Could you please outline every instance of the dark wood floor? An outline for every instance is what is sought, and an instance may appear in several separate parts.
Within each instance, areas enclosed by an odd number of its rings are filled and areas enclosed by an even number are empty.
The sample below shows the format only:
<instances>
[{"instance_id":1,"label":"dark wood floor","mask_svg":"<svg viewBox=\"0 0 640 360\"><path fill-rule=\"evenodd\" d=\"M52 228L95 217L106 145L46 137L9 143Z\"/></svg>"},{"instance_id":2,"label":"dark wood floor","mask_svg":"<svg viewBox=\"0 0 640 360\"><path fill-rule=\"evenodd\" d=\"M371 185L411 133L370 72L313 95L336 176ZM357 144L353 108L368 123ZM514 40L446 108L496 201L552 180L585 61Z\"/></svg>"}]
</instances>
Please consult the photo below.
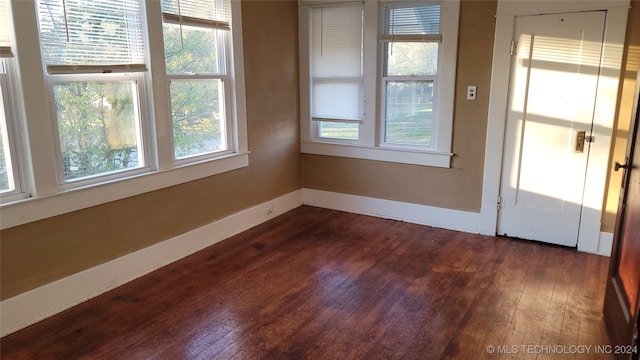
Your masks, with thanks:
<instances>
[{"instance_id":1,"label":"dark wood floor","mask_svg":"<svg viewBox=\"0 0 640 360\"><path fill-rule=\"evenodd\" d=\"M608 259L537 243L474 235L304 206L63 313L1 339L1 359L479 359L610 359L609 355L596 353L595 345L609 344L601 312ZM585 354L575 354L581 348Z\"/></svg>"}]
</instances>

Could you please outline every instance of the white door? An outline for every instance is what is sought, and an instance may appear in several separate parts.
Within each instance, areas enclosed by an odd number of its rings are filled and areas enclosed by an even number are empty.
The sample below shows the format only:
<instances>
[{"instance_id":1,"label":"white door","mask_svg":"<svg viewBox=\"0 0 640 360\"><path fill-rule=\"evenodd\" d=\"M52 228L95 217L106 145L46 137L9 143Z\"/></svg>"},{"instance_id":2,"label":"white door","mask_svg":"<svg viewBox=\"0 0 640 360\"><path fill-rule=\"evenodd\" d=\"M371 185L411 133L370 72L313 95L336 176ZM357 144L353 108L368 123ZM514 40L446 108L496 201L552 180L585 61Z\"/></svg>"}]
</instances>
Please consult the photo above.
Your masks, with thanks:
<instances>
[{"instance_id":1,"label":"white door","mask_svg":"<svg viewBox=\"0 0 640 360\"><path fill-rule=\"evenodd\" d=\"M514 33L514 52L512 59L504 154L500 193L500 207L498 223L498 234L568 246L577 246L586 170L600 64L606 11L588 12L516 17Z\"/></svg>"}]
</instances>

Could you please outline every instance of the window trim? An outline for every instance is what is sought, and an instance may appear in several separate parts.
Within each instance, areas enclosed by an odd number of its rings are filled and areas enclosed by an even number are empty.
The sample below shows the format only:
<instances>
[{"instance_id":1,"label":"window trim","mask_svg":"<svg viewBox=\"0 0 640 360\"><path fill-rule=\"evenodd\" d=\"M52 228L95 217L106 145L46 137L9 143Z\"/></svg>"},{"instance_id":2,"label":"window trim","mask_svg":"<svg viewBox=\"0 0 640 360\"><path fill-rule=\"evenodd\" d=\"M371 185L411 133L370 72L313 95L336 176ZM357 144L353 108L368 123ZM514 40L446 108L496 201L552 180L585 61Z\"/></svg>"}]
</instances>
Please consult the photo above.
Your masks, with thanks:
<instances>
[{"instance_id":1,"label":"window trim","mask_svg":"<svg viewBox=\"0 0 640 360\"><path fill-rule=\"evenodd\" d=\"M41 120L50 118L50 106L26 106L24 103L48 103L48 96L40 53L37 26L37 14L35 1L14 1L13 16L22 20L14 24L16 38L15 57L18 77L11 90L18 99L28 99L28 102L20 102L19 109L14 109L19 116L18 123L24 122L25 137L30 140L25 147L27 169L32 180L30 186L33 197L9 202L1 205L0 230L165 188L246 167L249 163L247 129L241 5L239 1L231 1L231 15L233 30L230 35L232 50L227 70L230 81L231 114L235 125L233 133L235 148L232 154L183 165L173 163L171 146L167 146L167 137L171 136L165 127L172 124L166 120L169 116L167 105L168 85L164 63L164 51L161 38L162 20L159 1L144 1L143 11L145 16L149 72L144 73L148 93L152 94L140 111L147 111L153 120L151 125L154 135L151 139L150 168L148 172L70 189L61 189L58 184L53 153L54 149L51 122Z\"/></svg>"},{"instance_id":2,"label":"window trim","mask_svg":"<svg viewBox=\"0 0 640 360\"><path fill-rule=\"evenodd\" d=\"M25 192L25 175L23 167L21 166L23 157L20 144L20 130L16 121L17 117L15 100L12 93L14 72L11 62L13 58L0 58L0 86L2 93L0 97L4 111L7 140L11 164L11 172L14 189L10 191L3 192L0 198L0 204L23 199L29 195Z\"/></svg>"},{"instance_id":3,"label":"window trim","mask_svg":"<svg viewBox=\"0 0 640 360\"><path fill-rule=\"evenodd\" d=\"M309 29L310 7L331 4L326 1L300 0L298 11L299 22L300 78L301 149L303 153L363 159L448 168L451 167L453 126L454 99L457 57L459 15L460 11L460 0L434 1L427 2L441 4L441 29L443 39L439 56L439 72L437 76L438 106L439 117L434 130L434 147L431 149L391 144L385 144L381 127L385 125L381 115L382 69L382 50L378 29L382 25L380 15L380 5L384 0L364 1L364 31L363 70L364 118L362 122L359 141L319 138L314 136L314 126L310 117L311 111L310 96L311 76L309 67L311 34Z\"/></svg>"}]
</instances>

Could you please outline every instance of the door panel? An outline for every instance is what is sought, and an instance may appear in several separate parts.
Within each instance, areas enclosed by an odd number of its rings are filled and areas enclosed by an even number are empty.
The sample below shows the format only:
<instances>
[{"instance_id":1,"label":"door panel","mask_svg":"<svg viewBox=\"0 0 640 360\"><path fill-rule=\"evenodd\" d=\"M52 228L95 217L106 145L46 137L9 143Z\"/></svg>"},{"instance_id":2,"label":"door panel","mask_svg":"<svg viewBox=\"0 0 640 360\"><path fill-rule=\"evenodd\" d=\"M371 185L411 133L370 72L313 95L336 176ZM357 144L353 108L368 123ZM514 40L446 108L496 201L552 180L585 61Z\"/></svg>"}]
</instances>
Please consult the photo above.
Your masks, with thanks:
<instances>
[{"instance_id":1,"label":"door panel","mask_svg":"<svg viewBox=\"0 0 640 360\"><path fill-rule=\"evenodd\" d=\"M611 259L609 276L607 281L604 308L604 314L612 343L622 345L631 344L634 336L634 330L638 323L638 319L640 287L640 147L637 143L640 139L640 111L636 107L635 124L631 130L625 173L623 177L618 213ZM640 99L637 106L640 107ZM640 76L638 80L640 85Z\"/></svg>"},{"instance_id":2,"label":"door panel","mask_svg":"<svg viewBox=\"0 0 640 360\"><path fill-rule=\"evenodd\" d=\"M640 171L631 171L627 193L627 197L624 219L623 232L621 240L621 245L619 263L617 271L623 289L628 299L632 317L637 316L636 312L638 305L638 284L640 284L640 182ZM636 152L633 159L640 159L640 155ZM639 161L635 160L634 165L640 168Z\"/></svg>"},{"instance_id":3,"label":"door panel","mask_svg":"<svg viewBox=\"0 0 640 360\"><path fill-rule=\"evenodd\" d=\"M498 230L499 234L575 247L577 242L589 148L589 143L582 140L582 150L578 144L580 139L586 140L592 127L604 29L605 11L516 17L514 37L517 41L517 54L513 56L501 188L501 208L499 214Z\"/></svg>"}]
</instances>

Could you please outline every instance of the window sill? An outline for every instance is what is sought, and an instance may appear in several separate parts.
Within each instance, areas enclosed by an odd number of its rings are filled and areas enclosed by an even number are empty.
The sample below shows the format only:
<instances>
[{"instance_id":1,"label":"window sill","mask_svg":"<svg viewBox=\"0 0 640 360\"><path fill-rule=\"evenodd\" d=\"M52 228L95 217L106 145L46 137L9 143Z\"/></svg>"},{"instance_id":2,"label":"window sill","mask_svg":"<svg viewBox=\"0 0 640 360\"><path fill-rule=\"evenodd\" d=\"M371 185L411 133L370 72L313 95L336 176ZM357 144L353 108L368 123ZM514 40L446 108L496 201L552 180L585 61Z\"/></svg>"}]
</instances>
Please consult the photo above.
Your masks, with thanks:
<instances>
[{"instance_id":1,"label":"window sill","mask_svg":"<svg viewBox=\"0 0 640 360\"><path fill-rule=\"evenodd\" d=\"M68 190L64 190L54 194L6 203L1 205L0 229L5 229L54 216L110 202L172 186L249 166L249 152L230 155L197 163L185 165L162 171L155 171L111 181Z\"/></svg>"},{"instance_id":2,"label":"window sill","mask_svg":"<svg viewBox=\"0 0 640 360\"><path fill-rule=\"evenodd\" d=\"M374 147L359 145L316 142L301 142L301 153L342 157L371 160L417 165L446 168L450 168L452 153L439 152L433 151L424 151L405 149Z\"/></svg>"}]
</instances>

